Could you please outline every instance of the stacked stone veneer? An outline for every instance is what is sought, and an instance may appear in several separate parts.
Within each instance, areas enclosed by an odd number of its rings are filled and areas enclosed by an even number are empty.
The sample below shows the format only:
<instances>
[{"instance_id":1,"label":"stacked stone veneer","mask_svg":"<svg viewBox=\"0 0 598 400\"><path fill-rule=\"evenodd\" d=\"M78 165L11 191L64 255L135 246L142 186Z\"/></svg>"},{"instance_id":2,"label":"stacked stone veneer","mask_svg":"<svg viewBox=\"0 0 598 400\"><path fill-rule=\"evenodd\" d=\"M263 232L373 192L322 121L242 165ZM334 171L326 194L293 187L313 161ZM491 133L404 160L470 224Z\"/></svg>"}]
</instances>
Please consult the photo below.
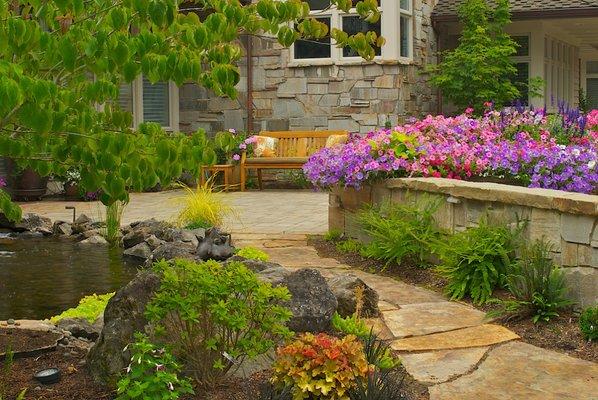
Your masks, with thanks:
<instances>
[{"instance_id":1,"label":"stacked stone veneer","mask_svg":"<svg viewBox=\"0 0 598 400\"><path fill-rule=\"evenodd\" d=\"M254 47L253 68L254 81L253 86L254 130L307 130L344 129L356 132L365 132L384 125L388 114L394 125L410 116L416 116L436 111L436 91L427 84L428 76L423 72L426 65L435 62L436 41L430 18L434 0L414 0L414 44L414 56L411 62L383 62L311 66L307 63L291 66L289 50L282 48L273 41L259 38L253 38ZM209 91L191 84L185 85L180 89L180 130L190 132L202 127L209 133L227 128L245 129L247 113L246 106L247 92L246 69L244 58L239 65L242 77L238 86L239 96L237 100L218 98Z\"/></svg>"},{"instance_id":2,"label":"stacked stone veneer","mask_svg":"<svg viewBox=\"0 0 598 400\"><path fill-rule=\"evenodd\" d=\"M580 305L595 304L598 300L598 196L542 189L533 189L500 184L467 182L436 178L414 178L410 179L391 179L377 185L364 187L360 190L350 189L335 189L330 193L329 214L329 228L339 230L352 237L364 237L351 214L366 204L379 204L385 201L400 202L417 200L421 196L441 199L441 205L436 215L438 225L450 232L459 231L476 225L484 214L512 223L518 219L528 221L524 236L529 242L544 237L554 245L553 257L556 263L564 267L571 295Z\"/></svg>"}]
</instances>

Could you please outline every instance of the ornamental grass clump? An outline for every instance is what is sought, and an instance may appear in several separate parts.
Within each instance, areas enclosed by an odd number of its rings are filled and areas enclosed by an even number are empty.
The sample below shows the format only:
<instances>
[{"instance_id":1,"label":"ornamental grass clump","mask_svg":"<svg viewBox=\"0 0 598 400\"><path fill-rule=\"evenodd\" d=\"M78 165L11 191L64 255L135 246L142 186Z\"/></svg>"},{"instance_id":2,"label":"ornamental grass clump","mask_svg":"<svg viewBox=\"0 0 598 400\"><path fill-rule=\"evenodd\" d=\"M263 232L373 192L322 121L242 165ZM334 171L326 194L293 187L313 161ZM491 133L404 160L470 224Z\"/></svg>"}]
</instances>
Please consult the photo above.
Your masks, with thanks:
<instances>
[{"instance_id":1,"label":"ornamental grass clump","mask_svg":"<svg viewBox=\"0 0 598 400\"><path fill-rule=\"evenodd\" d=\"M272 383L276 386L282 388L290 388L294 400L307 399L338 400L349 400L349 390L356 387L358 379L366 379L371 370L370 366L364 355L362 343L353 335L338 338L322 333L316 335L309 333L305 333L289 344L277 350L277 358L273 367Z\"/></svg>"},{"instance_id":2,"label":"ornamental grass clump","mask_svg":"<svg viewBox=\"0 0 598 400\"><path fill-rule=\"evenodd\" d=\"M202 185L198 185L195 189L182 184L180 186L186 194L177 201L184 205L177 218L177 226L190 229L201 228L221 227L225 217L231 214L233 210L225 201L221 194L215 191L211 180Z\"/></svg>"},{"instance_id":3,"label":"ornamental grass clump","mask_svg":"<svg viewBox=\"0 0 598 400\"><path fill-rule=\"evenodd\" d=\"M441 262L437 270L448 282L446 289L452 300L458 300L468 296L477 304L486 303L491 297L494 290L505 285L507 275L511 272L516 260L516 252L524 224L519 223L517 227L513 228L503 223L491 222L486 218L482 218L477 226L451 236L447 240L434 242L434 246Z\"/></svg>"},{"instance_id":4,"label":"ornamental grass clump","mask_svg":"<svg viewBox=\"0 0 598 400\"><path fill-rule=\"evenodd\" d=\"M425 197L420 197L416 202L412 199L403 203L396 203L386 202L381 205L368 207L357 214L357 221L372 241L364 247L361 253L365 256L386 261L386 264L399 264L404 261L416 262L421 265L429 262L430 255L434 252L431 243L439 239L442 234L436 223L434 216L440 205L439 200Z\"/></svg>"},{"instance_id":5,"label":"ornamental grass clump","mask_svg":"<svg viewBox=\"0 0 598 400\"><path fill-rule=\"evenodd\" d=\"M213 387L234 366L246 359L251 359L266 352L292 334L285 325L292 313L280 304L291 299L286 287L273 287L269 284L259 281L256 275L240 262L232 262L224 266L215 261L197 263L189 260L177 259L170 262L163 261L155 264L154 269L163 276L160 287L146 308L146 316L156 327L157 337L171 346L173 353L183 364L185 374L192 376L201 387Z\"/></svg>"}]
</instances>

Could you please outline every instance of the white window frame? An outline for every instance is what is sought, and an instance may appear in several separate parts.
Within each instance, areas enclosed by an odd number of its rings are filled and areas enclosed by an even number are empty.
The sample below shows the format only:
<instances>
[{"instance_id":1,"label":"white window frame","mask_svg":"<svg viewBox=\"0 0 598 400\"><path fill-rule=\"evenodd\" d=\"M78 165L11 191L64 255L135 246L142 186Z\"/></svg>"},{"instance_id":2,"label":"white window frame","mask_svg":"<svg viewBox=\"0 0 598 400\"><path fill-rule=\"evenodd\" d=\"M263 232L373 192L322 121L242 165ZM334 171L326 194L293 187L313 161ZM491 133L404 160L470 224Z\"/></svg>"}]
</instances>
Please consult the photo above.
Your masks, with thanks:
<instances>
[{"instance_id":1,"label":"white window frame","mask_svg":"<svg viewBox=\"0 0 598 400\"><path fill-rule=\"evenodd\" d=\"M381 34L386 39L386 43L381 50L381 55L374 58L374 62L390 62L410 63L413 61L414 32L413 21L413 0L409 0L409 10L400 8L400 0L381 0L379 9L381 13ZM341 65L366 63L366 61L360 57L343 57L343 49L337 48L331 38L331 56L328 58L295 58L295 45L290 47L290 59L289 66L329 65L334 64ZM326 10L312 10L309 14L313 17L330 18L330 28L342 29L342 17L358 16L355 7L349 13L345 13L333 6ZM401 16L408 18L409 24L409 53L408 57L401 56L400 45L401 45L400 34L400 30Z\"/></svg>"},{"instance_id":2,"label":"white window frame","mask_svg":"<svg viewBox=\"0 0 598 400\"><path fill-rule=\"evenodd\" d=\"M143 77L139 76L131 83L132 87L132 103L133 127L137 128L141 123L145 122L143 119L144 112L143 107ZM174 82L168 82L169 117L170 124L167 126L163 126L164 130L171 132L179 131L179 90Z\"/></svg>"}]
</instances>

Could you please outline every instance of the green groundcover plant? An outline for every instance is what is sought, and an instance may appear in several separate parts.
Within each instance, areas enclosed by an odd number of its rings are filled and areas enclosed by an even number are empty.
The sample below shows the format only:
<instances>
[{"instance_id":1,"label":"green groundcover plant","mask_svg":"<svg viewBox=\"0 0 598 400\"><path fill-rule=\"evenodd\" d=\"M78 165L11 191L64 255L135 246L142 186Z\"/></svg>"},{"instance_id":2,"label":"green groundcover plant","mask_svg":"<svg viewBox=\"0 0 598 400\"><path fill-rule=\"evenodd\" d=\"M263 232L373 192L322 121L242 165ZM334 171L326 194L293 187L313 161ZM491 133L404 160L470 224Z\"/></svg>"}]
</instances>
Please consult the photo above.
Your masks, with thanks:
<instances>
[{"instance_id":1,"label":"green groundcover plant","mask_svg":"<svg viewBox=\"0 0 598 400\"><path fill-rule=\"evenodd\" d=\"M191 82L211 90L218 96L236 97L240 74L237 64L243 55L239 37L243 34L268 35L287 48L300 38L315 40L330 36L340 47L349 46L369 61L375 57L375 48L384 44L384 39L371 32L347 33L336 29L330 30L326 24L310 15L309 3L299 0L241 2L237 0L198 0L186 2L167 0L84 1L80 0L2 0L0 6L0 156L13 158L21 168L30 167L42 175L64 176L70 168L80 171L79 187L85 192L101 191L101 200L106 206L118 201L127 203L129 190L140 190L160 184L165 187L187 170L197 177L199 166L216 162L215 147L201 130L192 134L168 133L156 123L146 123L134 128L132 114L120 108L118 101L120 86L130 84L142 75L152 83L170 81L178 85ZM355 4L350 0L330 0L345 14L353 8L364 21L375 23L381 18L377 0L362 0ZM0 188L0 209L10 220L19 220L21 211Z\"/></svg>"},{"instance_id":2,"label":"green groundcover plant","mask_svg":"<svg viewBox=\"0 0 598 400\"><path fill-rule=\"evenodd\" d=\"M584 309L580 316L579 323L580 329L585 339L592 341L598 340L598 305L594 306L588 307Z\"/></svg>"},{"instance_id":3,"label":"green groundcover plant","mask_svg":"<svg viewBox=\"0 0 598 400\"><path fill-rule=\"evenodd\" d=\"M80 301L77 307L71 308L56 316L51 317L50 321L55 324L59 322L60 320L68 318L77 318L84 319L93 324L103 313L109 300L114 296L114 292L100 295L94 294L83 297Z\"/></svg>"},{"instance_id":4,"label":"green groundcover plant","mask_svg":"<svg viewBox=\"0 0 598 400\"><path fill-rule=\"evenodd\" d=\"M266 262L270 259L269 255L265 252L259 249L252 247L248 246L240 249L236 254L241 257L252 260L262 261Z\"/></svg>"},{"instance_id":5,"label":"green groundcover plant","mask_svg":"<svg viewBox=\"0 0 598 400\"><path fill-rule=\"evenodd\" d=\"M232 262L224 266L214 261L198 263L187 260L178 259L171 262L158 262L153 267L163 276L160 288L146 308L146 315L151 322L158 325L156 329L157 337L171 346L173 353L185 367L185 373L195 378L198 384L205 387L213 386L233 367L247 358L253 358L266 352L291 334L285 324L291 318L291 312L280 304L290 299L290 294L285 287L274 287L258 280L256 275L240 262Z\"/></svg>"}]
</instances>

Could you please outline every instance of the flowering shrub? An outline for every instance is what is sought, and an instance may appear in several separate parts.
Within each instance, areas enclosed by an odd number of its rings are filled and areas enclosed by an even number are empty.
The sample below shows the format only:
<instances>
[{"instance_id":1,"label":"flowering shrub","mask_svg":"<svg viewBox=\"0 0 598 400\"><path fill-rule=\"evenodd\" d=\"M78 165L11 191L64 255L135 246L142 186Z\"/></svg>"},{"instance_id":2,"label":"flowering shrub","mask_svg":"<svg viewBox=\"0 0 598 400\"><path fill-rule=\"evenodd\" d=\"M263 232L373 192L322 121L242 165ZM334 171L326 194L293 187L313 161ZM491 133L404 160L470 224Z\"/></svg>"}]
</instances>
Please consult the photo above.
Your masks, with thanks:
<instances>
[{"instance_id":1,"label":"flowering shrub","mask_svg":"<svg viewBox=\"0 0 598 400\"><path fill-rule=\"evenodd\" d=\"M598 151L598 110L594 110L586 115L564 109L558 115L548 117L543 110L524 110L520 108L512 108L499 111L488 109L482 118L473 117L470 110L456 117L430 116L390 129L382 129L363 136L352 135L347 144L324 149L314 154L304 166L305 174L315 186L325 188L339 184L358 188L365 182L392 177L441 177L457 179L478 179L499 178L521 185L586 193L595 193L598 189L598 170L596 166Z\"/></svg>"},{"instance_id":2,"label":"flowering shrub","mask_svg":"<svg viewBox=\"0 0 598 400\"><path fill-rule=\"evenodd\" d=\"M294 400L311 398L337 400L349 400L348 391L356 386L356 380L365 378L370 373L371 369L364 355L363 346L355 336L349 335L341 339L333 337L323 333L316 335L305 333L288 345L277 350L278 357L274 364L272 382L279 387L291 387Z\"/></svg>"}]
</instances>

